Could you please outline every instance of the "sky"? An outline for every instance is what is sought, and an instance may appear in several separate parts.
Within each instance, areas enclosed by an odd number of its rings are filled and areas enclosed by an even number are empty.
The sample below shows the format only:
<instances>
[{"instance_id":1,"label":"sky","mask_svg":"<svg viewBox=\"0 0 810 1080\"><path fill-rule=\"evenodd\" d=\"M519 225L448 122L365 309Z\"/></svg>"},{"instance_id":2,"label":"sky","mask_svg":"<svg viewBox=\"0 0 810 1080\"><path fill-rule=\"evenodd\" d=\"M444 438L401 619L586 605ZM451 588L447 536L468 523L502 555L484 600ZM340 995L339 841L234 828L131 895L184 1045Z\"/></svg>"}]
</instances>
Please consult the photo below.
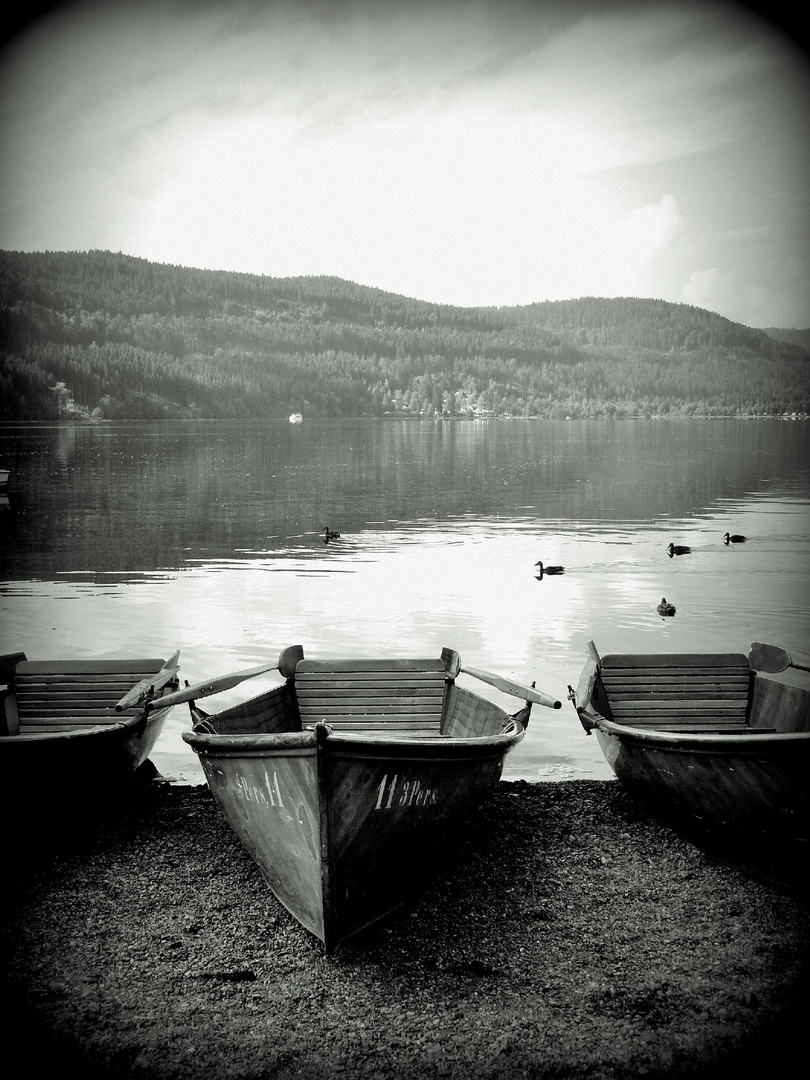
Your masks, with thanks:
<instances>
[{"instance_id":1,"label":"sky","mask_svg":"<svg viewBox=\"0 0 810 1080\"><path fill-rule=\"evenodd\" d=\"M465 306L513 305L586 296L651 296L701 306L747 326L810 327L810 56L792 34L744 3L714 0L62 0L7 36L0 57L0 249L25 251L106 249L169 264L279 276L327 274L423 300Z\"/></svg>"}]
</instances>

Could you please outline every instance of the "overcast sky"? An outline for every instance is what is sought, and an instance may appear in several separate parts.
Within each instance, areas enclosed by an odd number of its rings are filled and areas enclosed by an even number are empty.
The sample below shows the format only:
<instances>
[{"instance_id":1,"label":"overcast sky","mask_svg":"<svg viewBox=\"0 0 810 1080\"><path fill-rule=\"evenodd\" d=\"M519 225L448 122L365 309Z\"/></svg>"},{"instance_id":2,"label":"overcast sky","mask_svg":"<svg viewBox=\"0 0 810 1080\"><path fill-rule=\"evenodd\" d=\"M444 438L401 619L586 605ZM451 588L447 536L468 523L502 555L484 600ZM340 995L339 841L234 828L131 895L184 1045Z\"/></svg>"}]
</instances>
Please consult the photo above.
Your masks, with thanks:
<instances>
[{"instance_id":1,"label":"overcast sky","mask_svg":"<svg viewBox=\"0 0 810 1080\"><path fill-rule=\"evenodd\" d=\"M420 299L463 305L509 305L590 295L658 297L705 307L751 326L810 327L810 59L790 38L738 2L640 0L433 0L102 0L60 3L8 41L0 62L0 248L27 251L109 249L166 263L279 276L329 274Z\"/></svg>"}]
</instances>

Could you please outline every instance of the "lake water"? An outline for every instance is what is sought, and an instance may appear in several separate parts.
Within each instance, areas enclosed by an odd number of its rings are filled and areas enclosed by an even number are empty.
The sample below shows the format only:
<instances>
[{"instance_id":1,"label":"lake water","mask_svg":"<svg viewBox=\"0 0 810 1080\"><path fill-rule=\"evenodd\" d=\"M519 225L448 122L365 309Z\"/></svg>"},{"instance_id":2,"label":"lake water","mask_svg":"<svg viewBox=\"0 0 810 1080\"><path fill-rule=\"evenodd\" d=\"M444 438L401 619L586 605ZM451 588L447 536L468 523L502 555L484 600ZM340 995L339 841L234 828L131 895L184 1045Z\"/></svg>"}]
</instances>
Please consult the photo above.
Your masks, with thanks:
<instances>
[{"instance_id":1,"label":"lake water","mask_svg":"<svg viewBox=\"0 0 810 1080\"><path fill-rule=\"evenodd\" d=\"M0 652L24 650L31 660L181 654L181 675L190 682L275 660L283 647L300 643L308 656L438 656L443 645L458 650L463 663L530 684L563 699L562 711L535 707L526 738L507 761L506 778L544 779L611 778L595 739L586 737L565 694L582 669L589 639L605 651L747 651L753 639L810 652L810 429L804 421L481 422L306 420L302 422L208 422L6 426L0 435L0 466L14 470L0 517ZM179 734L190 723L185 705L174 709L153 758L160 771L190 782L203 782L200 768ZM216 699L228 704L279 680L268 674ZM463 675L460 681L514 711L518 703ZM566 566L563 576L535 579L535 561ZM661 618L655 610L663 595L677 607L675 618ZM692 554L669 558L669 542L691 546ZM725 545L725 532L745 534L746 544ZM323 526L340 531L340 540L324 544Z\"/></svg>"}]
</instances>

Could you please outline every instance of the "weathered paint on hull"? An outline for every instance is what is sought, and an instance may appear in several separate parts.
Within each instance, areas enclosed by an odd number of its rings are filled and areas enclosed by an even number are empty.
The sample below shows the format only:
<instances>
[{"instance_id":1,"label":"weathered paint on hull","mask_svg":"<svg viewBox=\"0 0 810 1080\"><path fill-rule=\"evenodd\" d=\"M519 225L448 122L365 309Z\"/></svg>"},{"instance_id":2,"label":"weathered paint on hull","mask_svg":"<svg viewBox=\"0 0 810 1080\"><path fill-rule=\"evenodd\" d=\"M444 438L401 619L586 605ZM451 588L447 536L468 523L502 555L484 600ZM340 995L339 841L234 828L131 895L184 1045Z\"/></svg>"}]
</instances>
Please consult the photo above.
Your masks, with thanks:
<instances>
[{"instance_id":1,"label":"weathered paint on hull","mask_svg":"<svg viewBox=\"0 0 810 1080\"><path fill-rule=\"evenodd\" d=\"M320 824L317 785L316 741L314 732L283 733L261 741L251 736L217 737L184 733L184 737L197 752L209 786L227 822L259 867L271 890L295 917L316 936L323 938L323 915Z\"/></svg>"},{"instance_id":2,"label":"weathered paint on hull","mask_svg":"<svg viewBox=\"0 0 810 1080\"><path fill-rule=\"evenodd\" d=\"M717 738L673 736L655 740L645 733L606 722L595 731L604 754L619 780L630 790L673 819L704 829L714 829L748 842L759 836L761 843L776 837L807 843L810 838L810 787L808 783L810 760L810 735L722 736Z\"/></svg>"},{"instance_id":3,"label":"weathered paint on hull","mask_svg":"<svg viewBox=\"0 0 810 1080\"><path fill-rule=\"evenodd\" d=\"M208 783L228 823L256 862L272 891L291 913L331 951L345 939L377 921L402 904L425 879L440 852L500 779L505 754L523 736L520 727L515 734L475 739L422 740L364 739L360 736L306 732L260 737L183 734L199 755Z\"/></svg>"},{"instance_id":4,"label":"weathered paint on hull","mask_svg":"<svg viewBox=\"0 0 810 1080\"><path fill-rule=\"evenodd\" d=\"M331 748L327 739L327 778L326 797L330 848L333 871L330 904L333 941L341 941L400 906L433 869L438 857L500 779L508 740L486 740L490 745L473 746L470 739L427 747L412 744L382 746L336 737Z\"/></svg>"}]
</instances>

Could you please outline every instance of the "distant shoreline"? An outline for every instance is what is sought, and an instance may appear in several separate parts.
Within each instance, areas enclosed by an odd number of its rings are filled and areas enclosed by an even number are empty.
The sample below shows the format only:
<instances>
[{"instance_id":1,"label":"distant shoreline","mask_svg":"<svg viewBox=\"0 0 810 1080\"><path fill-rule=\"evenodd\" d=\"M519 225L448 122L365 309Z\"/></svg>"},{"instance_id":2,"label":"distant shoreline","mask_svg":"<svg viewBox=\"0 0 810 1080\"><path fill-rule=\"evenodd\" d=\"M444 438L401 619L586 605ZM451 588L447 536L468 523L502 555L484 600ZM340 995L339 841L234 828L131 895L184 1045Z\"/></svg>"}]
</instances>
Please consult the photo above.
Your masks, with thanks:
<instances>
[{"instance_id":1,"label":"distant shoreline","mask_svg":"<svg viewBox=\"0 0 810 1080\"><path fill-rule=\"evenodd\" d=\"M448 423L521 422L550 424L618 422L627 423L647 421L685 423L694 421L731 422L810 420L810 412L772 415L754 414L727 416L700 414L685 416L674 414L663 414L648 416L629 416L576 418L572 417L556 418L509 416L494 416L462 417L458 416L428 417L398 415L382 416L303 417L302 425L316 423L364 422L379 423L394 421L432 423ZM234 418L212 417L179 417L147 419L113 419L85 417L32 420L8 420L3 423L5 428L32 427L122 425L189 424L277 423L289 425L288 417L244 417Z\"/></svg>"}]
</instances>

